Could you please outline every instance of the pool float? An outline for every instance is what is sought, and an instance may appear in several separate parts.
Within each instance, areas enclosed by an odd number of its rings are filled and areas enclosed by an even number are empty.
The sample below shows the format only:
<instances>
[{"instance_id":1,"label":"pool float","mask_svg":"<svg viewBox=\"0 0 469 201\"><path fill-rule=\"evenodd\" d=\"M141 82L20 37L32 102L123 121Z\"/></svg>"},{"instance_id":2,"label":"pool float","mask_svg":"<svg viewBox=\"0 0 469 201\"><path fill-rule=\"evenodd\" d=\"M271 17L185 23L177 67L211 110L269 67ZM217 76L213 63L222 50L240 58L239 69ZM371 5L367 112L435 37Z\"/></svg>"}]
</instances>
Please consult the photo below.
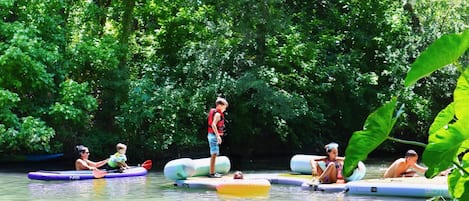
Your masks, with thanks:
<instances>
[{"instance_id":1,"label":"pool float","mask_svg":"<svg viewBox=\"0 0 469 201\"><path fill-rule=\"evenodd\" d=\"M174 160L170 161L165 165L164 169L164 173L165 177L171 180L177 180L184 179L190 177L194 174L195 170L195 166L193 160L189 158L181 158Z\"/></svg>"},{"instance_id":2,"label":"pool float","mask_svg":"<svg viewBox=\"0 0 469 201\"><path fill-rule=\"evenodd\" d=\"M247 179L230 179L219 183L216 187L217 192L223 194L236 195L240 196L253 195L261 195L268 194L270 190L271 186L271 184L268 180L264 179L257 179L253 180Z\"/></svg>"},{"instance_id":3,"label":"pool float","mask_svg":"<svg viewBox=\"0 0 469 201\"><path fill-rule=\"evenodd\" d=\"M174 180L182 180L190 177L201 176L205 176L209 174L210 158L195 159L185 158L180 158L182 159L177 159L170 161L165 165L164 170L164 174L167 179ZM215 169L216 173L224 174L228 173L231 167L231 164L229 158L225 156L219 156L216 158Z\"/></svg>"},{"instance_id":4,"label":"pool float","mask_svg":"<svg viewBox=\"0 0 469 201\"><path fill-rule=\"evenodd\" d=\"M232 195L242 197L260 195L264 195L269 193L271 187L271 183L266 179L257 178L255 179L235 179L231 176L224 176L221 178L195 177L191 177L183 180L175 180L174 186L186 188L197 189L201 189L216 190L218 193L223 194Z\"/></svg>"},{"instance_id":5,"label":"pool float","mask_svg":"<svg viewBox=\"0 0 469 201\"><path fill-rule=\"evenodd\" d=\"M310 175L294 173L271 173L269 174L249 174L245 175L245 178L254 179L266 179L272 184L277 184L286 185L297 186L304 190L318 191L325 192L329 193L342 192L346 190L344 181L340 183L326 184L311 184L312 176Z\"/></svg>"},{"instance_id":6,"label":"pool float","mask_svg":"<svg viewBox=\"0 0 469 201\"><path fill-rule=\"evenodd\" d=\"M96 177L92 170L82 170L76 171L77 170L54 171L48 171L42 170L28 173L28 178L35 180L82 180L89 179L108 178L129 177L142 176L147 174L147 170L143 167L132 167L125 170L121 173L117 172L106 172L101 176Z\"/></svg>"},{"instance_id":7,"label":"pool float","mask_svg":"<svg viewBox=\"0 0 469 201\"><path fill-rule=\"evenodd\" d=\"M290 163L290 167L292 171L298 173L303 174L307 174L311 175L312 173L311 160L320 159L320 158L324 158L324 156L311 155L297 154L292 157ZM356 181L361 179L365 176L366 172L366 167L363 162L359 161L358 166L353 172L350 176L345 178L346 181ZM323 161L319 161L318 163L321 168L321 169L325 169L325 164Z\"/></svg>"},{"instance_id":8,"label":"pool float","mask_svg":"<svg viewBox=\"0 0 469 201\"><path fill-rule=\"evenodd\" d=\"M355 195L389 196L415 197L424 198L428 198L437 196L441 196L446 198L450 198L448 190L447 177L439 176L432 179L428 179L424 177L401 177L397 178L375 179L368 179L357 181L350 182L346 184L346 190L348 194Z\"/></svg>"},{"instance_id":9,"label":"pool float","mask_svg":"<svg viewBox=\"0 0 469 201\"><path fill-rule=\"evenodd\" d=\"M148 171L152 168L152 160L145 160L141 165L137 166L132 166L128 169L124 170L123 172L119 172L116 170L112 170L108 171L104 170L74 170L54 171L50 171L42 170L28 173L28 178L35 180L83 180L90 179L109 178L130 177L141 176L146 175Z\"/></svg>"}]
</instances>

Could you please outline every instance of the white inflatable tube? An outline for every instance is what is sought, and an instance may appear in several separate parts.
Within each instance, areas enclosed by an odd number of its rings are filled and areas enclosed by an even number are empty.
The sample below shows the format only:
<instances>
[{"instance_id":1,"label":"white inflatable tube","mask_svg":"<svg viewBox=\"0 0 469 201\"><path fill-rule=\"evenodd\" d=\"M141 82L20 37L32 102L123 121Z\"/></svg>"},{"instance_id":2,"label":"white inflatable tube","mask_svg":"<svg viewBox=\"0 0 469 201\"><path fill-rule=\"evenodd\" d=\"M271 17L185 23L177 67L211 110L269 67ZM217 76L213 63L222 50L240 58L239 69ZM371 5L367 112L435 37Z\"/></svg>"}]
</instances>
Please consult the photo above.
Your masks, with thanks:
<instances>
[{"instance_id":1,"label":"white inflatable tube","mask_svg":"<svg viewBox=\"0 0 469 201\"><path fill-rule=\"evenodd\" d=\"M165 165L164 169L164 173L165 177L171 180L180 180L185 179L193 175L195 171L195 166L193 160L189 158L180 158L182 159L178 159L170 161Z\"/></svg>"},{"instance_id":2,"label":"white inflatable tube","mask_svg":"<svg viewBox=\"0 0 469 201\"><path fill-rule=\"evenodd\" d=\"M204 158L200 159L197 159L193 160L195 171L193 175L191 176L206 176L209 174L210 162L210 158ZM231 165L229 158L225 156L218 156L215 161L215 172L222 174L226 174L230 171Z\"/></svg>"},{"instance_id":3,"label":"white inflatable tube","mask_svg":"<svg viewBox=\"0 0 469 201\"><path fill-rule=\"evenodd\" d=\"M311 161L317 159L324 158L324 156L312 155L297 154L292 157L290 163L290 167L293 172L295 172L303 174L312 174L312 170ZM359 161L358 166L354 171L352 175L344 179L347 181L354 181L362 179L365 176L366 172L366 167L363 162ZM320 167L323 169L325 168L325 164L319 163Z\"/></svg>"},{"instance_id":4,"label":"white inflatable tube","mask_svg":"<svg viewBox=\"0 0 469 201\"><path fill-rule=\"evenodd\" d=\"M188 158L180 158L182 159L177 159L170 161L165 165L164 170L164 174L167 179L174 180L183 180L193 176L205 176L209 174L210 158L195 159L195 160ZM217 156L215 166L215 171L218 173L225 174L229 172L231 166L229 158L225 156Z\"/></svg>"}]
</instances>

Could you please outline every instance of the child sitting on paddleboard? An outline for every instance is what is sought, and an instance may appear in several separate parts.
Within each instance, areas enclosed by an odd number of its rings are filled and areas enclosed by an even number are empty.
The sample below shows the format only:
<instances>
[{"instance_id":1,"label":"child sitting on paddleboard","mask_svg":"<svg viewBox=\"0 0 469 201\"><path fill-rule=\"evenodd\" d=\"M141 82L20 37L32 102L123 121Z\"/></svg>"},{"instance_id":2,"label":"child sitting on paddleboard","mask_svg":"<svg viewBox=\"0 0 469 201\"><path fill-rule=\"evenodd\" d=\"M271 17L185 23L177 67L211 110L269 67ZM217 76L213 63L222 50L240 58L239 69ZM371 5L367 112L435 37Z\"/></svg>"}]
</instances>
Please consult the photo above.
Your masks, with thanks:
<instances>
[{"instance_id":1,"label":"child sitting on paddleboard","mask_svg":"<svg viewBox=\"0 0 469 201\"><path fill-rule=\"evenodd\" d=\"M325 145L325 149L327 156L323 158L311 160L312 169L313 183L318 175L319 177L318 179L320 183L330 184L328 183L336 183L338 179L343 179L342 175L343 161L343 157L338 157L339 152L338 151L338 143L330 143Z\"/></svg>"},{"instance_id":2,"label":"child sitting on paddleboard","mask_svg":"<svg viewBox=\"0 0 469 201\"><path fill-rule=\"evenodd\" d=\"M113 155L111 155L109 159L107 164L108 168L105 169L118 169L122 172L124 170L129 168L129 167L126 163L127 160L126 153L127 146L125 144L119 143L116 146L117 152Z\"/></svg>"}]
</instances>

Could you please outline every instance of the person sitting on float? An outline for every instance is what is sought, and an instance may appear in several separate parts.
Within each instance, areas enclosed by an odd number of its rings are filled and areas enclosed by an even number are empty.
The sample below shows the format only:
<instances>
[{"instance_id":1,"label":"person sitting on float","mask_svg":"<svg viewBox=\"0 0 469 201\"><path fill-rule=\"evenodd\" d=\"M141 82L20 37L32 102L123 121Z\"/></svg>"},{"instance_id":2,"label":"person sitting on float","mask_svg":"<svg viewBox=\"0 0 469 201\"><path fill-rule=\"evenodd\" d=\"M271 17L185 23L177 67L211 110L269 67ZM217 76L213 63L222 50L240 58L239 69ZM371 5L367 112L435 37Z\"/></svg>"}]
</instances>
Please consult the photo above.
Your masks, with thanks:
<instances>
[{"instance_id":1,"label":"person sitting on float","mask_svg":"<svg viewBox=\"0 0 469 201\"><path fill-rule=\"evenodd\" d=\"M344 157L338 157L339 152L338 149L338 144L333 142L325 145L325 149L327 156L323 158L315 159L311 160L313 183L317 179L321 183L327 184L332 183L336 183L338 179L343 179L342 173Z\"/></svg>"}]
</instances>

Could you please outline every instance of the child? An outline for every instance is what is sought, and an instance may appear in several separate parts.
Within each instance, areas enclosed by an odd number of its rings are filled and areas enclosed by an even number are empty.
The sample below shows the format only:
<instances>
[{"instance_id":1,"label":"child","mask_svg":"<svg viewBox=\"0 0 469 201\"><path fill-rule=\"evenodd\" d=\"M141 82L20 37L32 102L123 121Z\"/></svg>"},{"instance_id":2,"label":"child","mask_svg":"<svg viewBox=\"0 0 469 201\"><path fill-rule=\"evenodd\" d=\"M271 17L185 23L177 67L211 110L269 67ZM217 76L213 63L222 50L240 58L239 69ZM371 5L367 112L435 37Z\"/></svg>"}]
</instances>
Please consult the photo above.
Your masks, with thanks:
<instances>
[{"instance_id":1,"label":"child","mask_svg":"<svg viewBox=\"0 0 469 201\"><path fill-rule=\"evenodd\" d=\"M113 155L111 155L107 165L111 168L109 169L120 169L120 171L122 171L129 168L129 167L126 163L127 160L126 153L127 146L125 144L119 143L116 146L117 152Z\"/></svg>"},{"instance_id":2,"label":"child","mask_svg":"<svg viewBox=\"0 0 469 201\"><path fill-rule=\"evenodd\" d=\"M243 173L240 171L236 171L233 176L233 179L243 179L244 177L243 178Z\"/></svg>"},{"instance_id":3,"label":"child","mask_svg":"<svg viewBox=\"0 0 469 201\"><path fill-rule=\"evenodd\" d=\"M312 173L313 177L319 176L318 180L321 183L336 183L338 179L342 179L342 175L341 173L343 166L343 157L338 157L339 152L338 151L338 143L330 143L325 145L325 149L327 156L324 158L313 160L311 161L312 169ZM324 166L321 168L321 164ZM312 179L315 180L315 178Z\"/></svg>"},{"instance_id":4,"label":"child","mask_svg":"<svg viewBox=\"0 0 469 201\"><path fill-rule=\"evenodd\" d=\"M208 177L213 178L219 178L222 176L218 173L215 173L215 168L216 158L219 153L219 144L223 143L221 137L224 133L224 114L223 114L228 106L228 102L223 98L217 98L215 105L216 107L211 109L208 116L208 133L207 138L209 143L210 151L210 166L209 173Z\"/></svg>"}]
</instances>

